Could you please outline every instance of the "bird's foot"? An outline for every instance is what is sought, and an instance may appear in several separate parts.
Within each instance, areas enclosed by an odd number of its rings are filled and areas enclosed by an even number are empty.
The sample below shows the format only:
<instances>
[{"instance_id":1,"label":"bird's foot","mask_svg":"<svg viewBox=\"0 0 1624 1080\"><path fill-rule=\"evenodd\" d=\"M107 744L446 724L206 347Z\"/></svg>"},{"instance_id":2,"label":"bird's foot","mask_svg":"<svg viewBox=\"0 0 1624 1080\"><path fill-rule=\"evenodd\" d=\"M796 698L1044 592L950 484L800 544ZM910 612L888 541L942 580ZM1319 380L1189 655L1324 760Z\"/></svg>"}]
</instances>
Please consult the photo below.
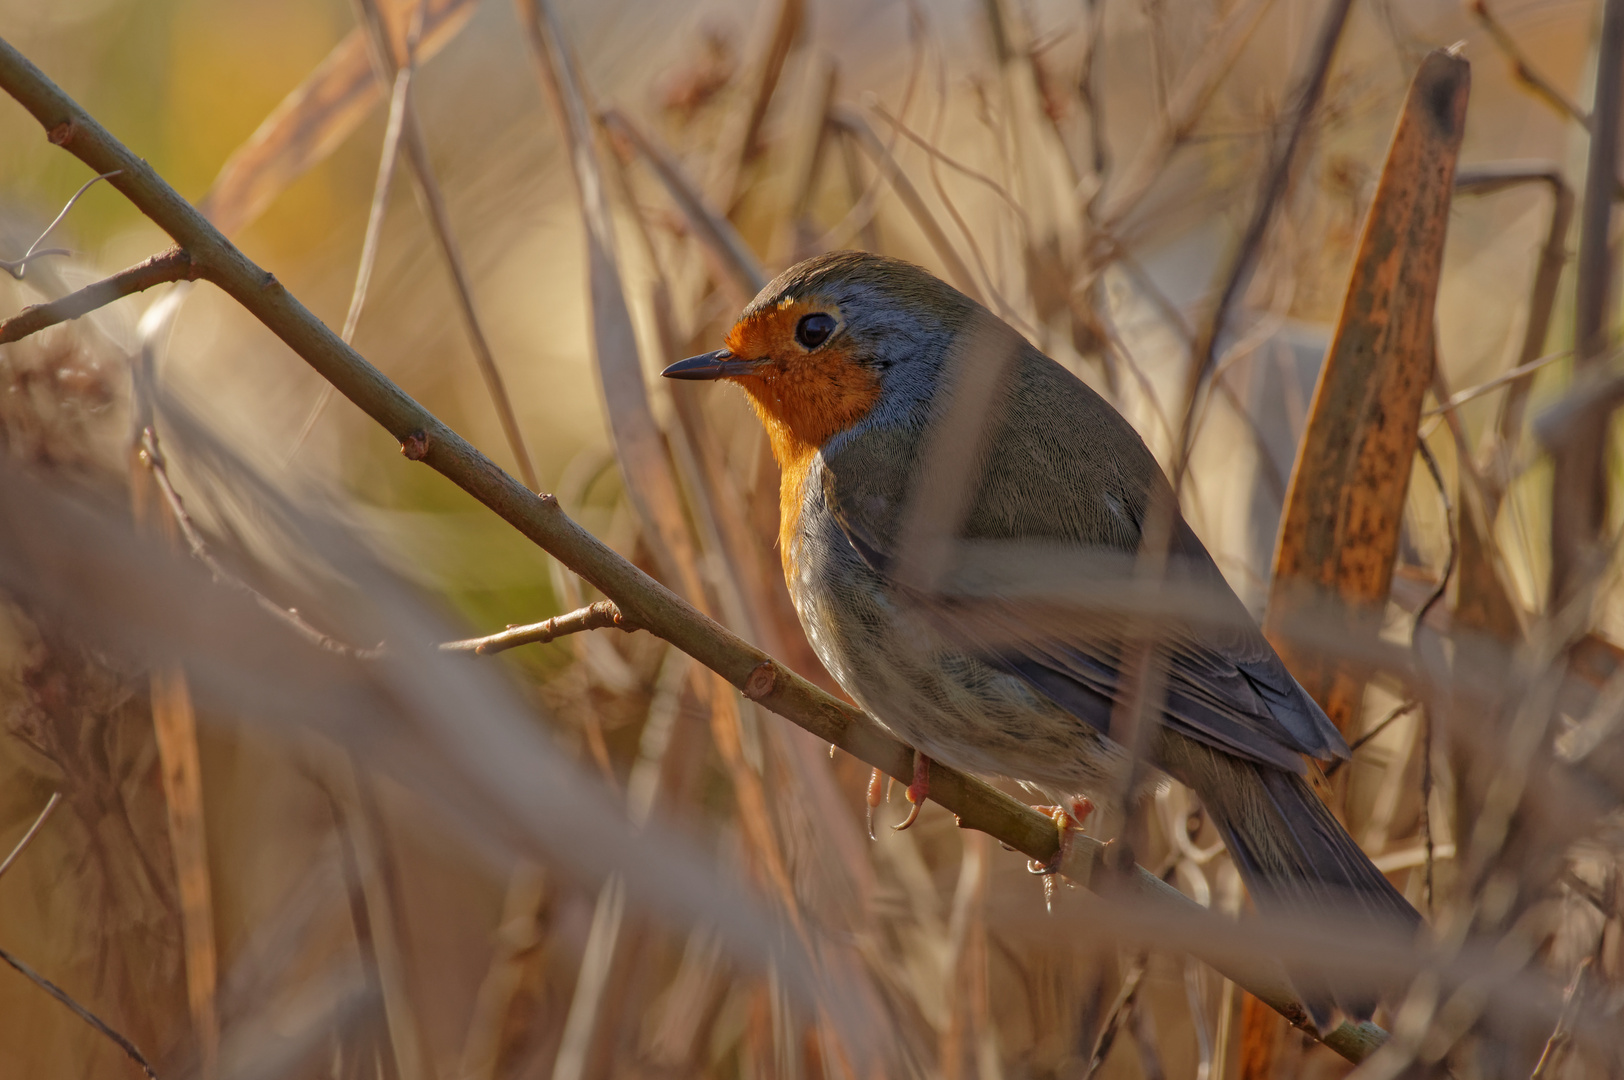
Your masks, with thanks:
<instances>
[{"instance_id":1,"label":"bird's foot","mask_svg":"<svg viewBox=\"0 0 1624 1080\"><path fill-rule=\"evenodd\" d=\"M1033 807L1054 821L1058 832L1058 846L1055 854L1046 862L1028 860L1028 872L1043 876L1046 909L1051 911L1059 873L1069 853L1073 833L1084 831L1087 820L1094 810L1093 802L1085 796L1074 796L1062 805Z\"/></svg>"},{"instance_id":2,"label":"bird's foot","mask_svg":"<svg viewBox=\"0 0 1624 1080\"><path fill-rule=\"evenodd\" d=\"M912 826L918 818L921 806L928 796L930 788L930 759L915 749L913 764L913 778L905 792L907 799L912 805L907 818L901 823L893 827L893 831L902 831Z\"/></svg>"}]
</instances>

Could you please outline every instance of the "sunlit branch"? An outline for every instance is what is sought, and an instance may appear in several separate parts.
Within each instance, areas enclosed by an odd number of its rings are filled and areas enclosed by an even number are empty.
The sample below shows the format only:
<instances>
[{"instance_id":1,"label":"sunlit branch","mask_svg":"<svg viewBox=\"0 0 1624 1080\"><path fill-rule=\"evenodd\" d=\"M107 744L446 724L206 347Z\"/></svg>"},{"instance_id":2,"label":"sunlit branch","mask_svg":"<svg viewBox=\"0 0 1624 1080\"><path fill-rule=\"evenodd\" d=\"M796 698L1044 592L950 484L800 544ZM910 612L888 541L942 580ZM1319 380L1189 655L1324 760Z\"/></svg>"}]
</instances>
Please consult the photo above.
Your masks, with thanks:
<instances>
[{"instance_id":1,"label":"sunlit branch","mask_svg":"<svg viewBox=\"0 0 1624 1080\"><path fill-rule=\"evenodd\" d=\"M190 255L183 249L173 248L59 299L25 308L21 313L0 323L0 344L13 342L54 325L73 320L122 298L164 283L194 279L197 275Z\"/></svg>"}]
</instances>

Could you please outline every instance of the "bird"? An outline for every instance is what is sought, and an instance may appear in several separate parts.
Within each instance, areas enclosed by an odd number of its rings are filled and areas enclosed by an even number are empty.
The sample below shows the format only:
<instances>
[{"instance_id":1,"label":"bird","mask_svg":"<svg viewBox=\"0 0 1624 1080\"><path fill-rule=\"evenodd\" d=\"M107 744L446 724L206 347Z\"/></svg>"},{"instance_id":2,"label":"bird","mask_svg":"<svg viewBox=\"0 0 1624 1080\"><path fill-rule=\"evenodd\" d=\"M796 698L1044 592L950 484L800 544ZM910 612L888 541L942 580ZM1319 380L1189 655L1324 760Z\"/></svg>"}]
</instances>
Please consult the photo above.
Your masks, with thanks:
<instances>
[{"instance_id":1,"label":"bird","mask_svg":"<svg viewBox=\"0 0 1624 1080\"><path fill-rule=\"evenodd\" d=\"M668 379L729 381L741 388L765 429L781 473L779 551L790 596L815 654L854 700L917 753L911 802L928 794L929 762L1061 793L1113 792L1131 780L1138 758L1196 792L1260 911L1362 918L1377 926L1413 933L1421 917L1367 857L1309 785L1307 760L1347 759L1350 751L1340 732L1286 668L1180 513L1167 475L1135 429L1108 401L976 301L912 263L868 252L836 251L798 262L764 287L724 337L724 347L665 367ZM1166 577L1210 605L1215 617L1168 618L1156 624L1164 687L1153 725L1141 738L1126 739L1120 713L1132 696L1134 647L1124 617L1056 601L1056 595L1098 595L1131 581L1150 534L1162 536ZM1315 1024L1325 1031L1343 1015L1367 1019L1375 1002L1328 986L1329 975L1300 967L1288 969ZM933 516L947 543L920 524Z\"/></svg>"}]
</instances>

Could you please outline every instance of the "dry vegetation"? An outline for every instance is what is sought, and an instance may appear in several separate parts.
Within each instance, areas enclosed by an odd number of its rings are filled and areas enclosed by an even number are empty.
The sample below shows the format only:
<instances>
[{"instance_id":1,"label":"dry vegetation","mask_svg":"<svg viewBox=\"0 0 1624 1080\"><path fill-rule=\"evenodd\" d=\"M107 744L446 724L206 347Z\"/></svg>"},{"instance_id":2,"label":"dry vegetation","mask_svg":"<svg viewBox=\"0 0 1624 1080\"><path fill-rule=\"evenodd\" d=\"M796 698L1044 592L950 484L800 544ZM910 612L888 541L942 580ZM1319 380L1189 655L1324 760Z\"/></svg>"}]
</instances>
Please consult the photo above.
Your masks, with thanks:
<instances>
[{"instance_id":1,"label":"dry vegetation","mask_svg":"<svg viewBox=\"0 0 1624 1080\"><path fill-rule=\"evenodd\" d=\"M0 258L33 251L0 292L0 855L0 1006L0 1076L525 1080L543 1077L1316 1077L1417 1075L1624 1076L1624 591L1618 573L1615 197L1624 3L1130 0L965 5L774 0L755 7L429 0L134 4L65 2L7 25L0 84L29 109L0 109ZM1045 821L987 786L946 776L913 830L864 835L870 765L906 776L904 748L785 669L835 690L802 637L776 567L777 474L741 397L652 379L665 362L709 349L768 276L804 256L848 245L918 260L981 301L1119 405L1179 481L1186 515L1357 752L1322 788L1358 840L1431 921L1425 943L1351 940L1335 926L1257 926L1212 826L1177 784L1091 828L1123 837L1144 871L1087 875L1099 847L1081 842L1051 903L1025 862L1056 847ZM1275 958L1306 953L1388 995L1378 1028L1345 1026L1322 1047L1223 975L1268 995ZM41 88L14 46L157 170L146 170ZM41 230L92 172L110 171L39 244ZM474 651L473 635L562 616ZM174 243L178 253L73 292Z\"/></svg>"}]
</instances>

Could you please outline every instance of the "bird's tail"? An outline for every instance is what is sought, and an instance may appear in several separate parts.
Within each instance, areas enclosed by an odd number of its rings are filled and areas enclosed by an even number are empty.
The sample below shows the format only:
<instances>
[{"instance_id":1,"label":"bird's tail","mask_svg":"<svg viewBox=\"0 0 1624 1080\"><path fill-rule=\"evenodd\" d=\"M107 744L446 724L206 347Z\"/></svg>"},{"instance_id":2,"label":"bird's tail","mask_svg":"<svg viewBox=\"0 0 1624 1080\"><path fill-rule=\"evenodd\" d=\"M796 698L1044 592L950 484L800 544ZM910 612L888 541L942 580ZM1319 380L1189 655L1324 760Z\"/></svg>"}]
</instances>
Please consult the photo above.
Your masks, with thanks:
<instances>
[{"instance_id":1,"label":"bird's tail","mask_svg":"<svg viewBox=\"0 0 1624 1080\"><path fill-rule=\"evenodd\" d=\"M1348 930L1364 929L1403 933L1419 927L1422 918L1370 860L1301 776L1284 770L1243 761L1200 744L1181 747L1182 768L1169 770L1196 791L1220 832L1236 866L1260 910L1308 918L1321 916ZM1367 1019L1375 1007L1373 996L1336 992L1327 974L1294 962L1288 969L1305 1005L1322 1031L1334 1025L1337 1008L1358 1020Z\"/></svg>"}]
</instances>

